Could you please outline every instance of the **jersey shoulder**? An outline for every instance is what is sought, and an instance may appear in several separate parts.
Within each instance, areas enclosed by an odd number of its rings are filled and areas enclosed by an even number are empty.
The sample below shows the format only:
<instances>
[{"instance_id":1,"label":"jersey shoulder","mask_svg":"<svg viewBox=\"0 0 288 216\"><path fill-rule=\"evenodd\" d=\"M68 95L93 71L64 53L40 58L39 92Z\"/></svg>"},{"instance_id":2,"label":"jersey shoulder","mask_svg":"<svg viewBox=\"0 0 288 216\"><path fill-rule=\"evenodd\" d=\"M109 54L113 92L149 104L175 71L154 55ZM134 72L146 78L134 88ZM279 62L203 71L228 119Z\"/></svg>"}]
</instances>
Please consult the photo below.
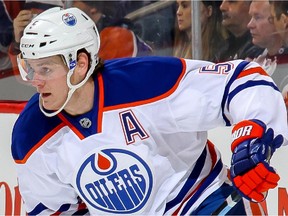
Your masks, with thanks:
<instances>
[{"instance_id":1,"label":"jersey shoulder","mask_svg":"<svg viewBox=\"0 0 288 216\"><path fill-rule=\"evenodd\" d=\"M39 94L35 94L28 102L24 109L20 114L14 125L12 133L12 144L11 148L13 157L15 161L19 161L23 160L28 153L40 142L42 141L47 134L54 130L57 126L61 124L61 120L57 116L49 118L44 115L41 111L39 107Z\"/></svg>"},{"instance_id":2,"label":"jersey shoulder","mask_svg":"<svg viewBox=\"0 0 288 216\"><path fill-rule=\"evenodd\" d=\"M104 106L111 106L142 101L151 99L162 96L174 88L185 73L185 69L186 69L184 61L178 58L170 57L158 57L152 56L150 57L145 57L125 58L107 61L105 63L104 70L102 74L103 78L103 83L105 102Z\"/></svg>"}]
</instances>

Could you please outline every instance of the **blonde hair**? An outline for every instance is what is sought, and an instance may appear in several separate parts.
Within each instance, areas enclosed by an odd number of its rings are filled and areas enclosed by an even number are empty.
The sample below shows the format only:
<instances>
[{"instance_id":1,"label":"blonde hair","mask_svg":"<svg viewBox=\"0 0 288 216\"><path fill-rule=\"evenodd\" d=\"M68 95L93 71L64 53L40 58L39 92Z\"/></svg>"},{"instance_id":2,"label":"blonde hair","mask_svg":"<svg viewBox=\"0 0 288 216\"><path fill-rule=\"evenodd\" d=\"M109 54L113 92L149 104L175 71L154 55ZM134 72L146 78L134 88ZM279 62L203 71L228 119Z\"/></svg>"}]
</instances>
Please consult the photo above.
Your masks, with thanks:
<instances>
[{"instance_id":1,"label":"blonde hair","mask_svg":"<svg viewBox=\"0 0 288 216\"><path fill-rule=\"evenodd\" d=\"M185 31L180 31L178 28L175 33L175 39L174 43L173 56L177 57L184 58L192 59L192 41L188 36Z\"/></svg>"}]
</instances>

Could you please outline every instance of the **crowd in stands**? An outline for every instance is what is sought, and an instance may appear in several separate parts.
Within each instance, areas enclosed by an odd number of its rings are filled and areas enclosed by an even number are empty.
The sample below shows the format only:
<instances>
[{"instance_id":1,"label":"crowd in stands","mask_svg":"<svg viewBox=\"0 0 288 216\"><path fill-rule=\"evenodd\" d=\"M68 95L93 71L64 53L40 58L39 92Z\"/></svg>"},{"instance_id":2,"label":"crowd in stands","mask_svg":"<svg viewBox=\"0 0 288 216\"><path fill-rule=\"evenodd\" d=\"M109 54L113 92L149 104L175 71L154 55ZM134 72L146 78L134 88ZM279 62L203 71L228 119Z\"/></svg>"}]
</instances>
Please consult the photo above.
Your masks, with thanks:
<instances>
[{"instance_id":1,"label":"crowd in stands","mask_svg":"<svg viewBox=\"0 0 288 216\"><path fill-rule=\"evenodd\" d=\"M162 1L131 1L127 0L117 1L93 1L69 0L41 1L37 0L15 1L0 0L0 86L10 77L19 74L17 67L16 57L19 53L19 43L24 27L39 13L51 7L57 6L64 7L77 7L81 9L95 21L100 33L101 45L99 55L103 60L115 58L160 55L180 57L193 59L192 53L193 49L192 43L194 34L192 34L193 4L188 0ZM219 62L236 59L245 59L251 61L256 61L266 67L267 71L272 77L286 99L288 79L286 67L288 60L288 35L287 31L288 25L288 1L260 0L254 0L250 1L244 0L203 1L199 0L200 16L198 20L202 29L198 30L201 35L201 60L206 60L214 62ZM18 80L14 85L21 84ZM27 95L33 92L27 91Z\"/></svg>"}]
</instances>

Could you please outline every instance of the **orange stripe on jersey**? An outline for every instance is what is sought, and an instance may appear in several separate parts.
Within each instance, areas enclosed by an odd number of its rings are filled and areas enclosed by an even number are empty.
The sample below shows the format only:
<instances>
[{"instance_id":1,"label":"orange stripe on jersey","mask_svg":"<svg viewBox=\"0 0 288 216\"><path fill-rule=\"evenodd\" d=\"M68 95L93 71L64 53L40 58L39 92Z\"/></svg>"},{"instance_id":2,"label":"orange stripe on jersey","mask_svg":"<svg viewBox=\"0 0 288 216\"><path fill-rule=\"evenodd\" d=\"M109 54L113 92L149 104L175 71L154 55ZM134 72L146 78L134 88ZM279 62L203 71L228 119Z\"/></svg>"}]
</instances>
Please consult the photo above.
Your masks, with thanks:
<instances>
[{"instance_id":1,"label":"orange stripe on jersey","mask_svg":"<svg viewBox=\"0 0 288 216\"><path fill-rule=\"evenodd\" d=\"M200 187L206 179L207 177L203 179L200 183L194 190L194 191L191 192L188 197L185 198L177 209L172 214L173 216L177 216L182 207L188 199L190 199L192 196Z\"/></svg>"},{"instance_id":2,"label":"orange stripe on jersey","mask_svg":"<svg viewBox=\"0 0 288 216\"><path fill-rule=\"evenodd\" d=\"M50 215L52 216L56 216L61 214L63 212L58 211Z\"/></svg>"},{"instance_id":3,"label":"orange stripe on jersey","mask_svg":"<svg viewBox=\"0 0 288 216\"><path fill-rule=\"evenodd\" d=\"M85 203L81 203L79 204L77 209L80 210L87 209L87 207Z\"/></svg>"},{"instance_id":4,"label":"orange stripe on jersey","mask_svg":"<svg viewBox=\"0 0 288 216\"><path fill-rule=\"evenodd\" d=\"M82 139L81 140L85 138L85 136L72 124L62 115L64 114L59 113L58 116L74 133L80 138L78 139Z\"/></svg>"},{"instance_id":5,"label":"orange stripe on jersey","mask_svg":"<svg viewBox=\"0 0 288 216\"><path fill-rule=\"evenodd\" d=\"M24 164L33 153L35 151L45 142L57 132L66 125L62 123L60 124L47 134L32 148L31 149L25 156L22 160L16 160L14 161L18 164Z\"/></svg>"},{"instance_id":6,"label":"orange stripe on jersey","mask_svg":"<svg viewBox=\"0 0 288 216\"><path fill-rule=\"evenodd\" d=\"M128 107L132 107L146 104L154 102L162 99L167 97L173 93L177 88L181 80L185 73L186 69L186 64L184 60L185 59L180 59L182 63L183 67L181 74L178 79L174 86L168 91L165 93L161 95L150 99L134 102L123 104L112 106L105 107L104 106L103 111L107 111L124 108Z\"/></svg>"},{"instance_id":7,"label":"orange stripe on jersey","mask_svg":"<svg viewBox=\"0 0 288 216\"><path fill-rule=\"evenodd\" d=\"M256 216L263 215L264 212L264 215L268 215L267 214L263 208L262 210L264 211L261 211L261 207L259 206L262 204L258 203L250 202L250 206L252 213L252 215Z\"/></svg>"},{"instance_id":8,"label":"orange stripe on jersey","mask_svg":"<svg viewBox=\"0 0 288 216\"><path fill-rule=\"evenodd\" d=\"M212 161L212 164L215 165L217 160L217 155L216 153L214 144L209 140L207 140L207 142L208 146Z\"/></svg>"},{"instance_id":9,"label":"orange stripe on jersey","mask_svg":"<svg viewBox=\"0 0 288 216\"><path fill-rule=\"evenodd\" d=\"M101 73L98 73L97 79L98 77L99 93L99 97L98 101L99 99L98 108L98 116L97 127L97 131L98 133L102 132L102 122L103 116L104 100L104 88L103 79Z\"/></svg>"},{"instance_id":10,"label":"orange stripe on jersey","mask_svg":"<svg viewBox=\"0 0 288 216\"><path fill-rule=\"evenodd\" d=\"M251 68L243 71L238 75L237 79L242 77L250 75L256 73L266 76L268 76L267 72L261 67L254 67L256 68Z\"/></svg>"},{"instance_id":11,"label":"orange stripe on jersey","mask_svg":"<svg viewBox=\"0 0 288 216\"><path fill-rule=\"evenodd\" d=\"M260 204L263 210L265 215L268 215L267 204L265 199L264 201L260 202Z\"/></svg>"}]
</instances>

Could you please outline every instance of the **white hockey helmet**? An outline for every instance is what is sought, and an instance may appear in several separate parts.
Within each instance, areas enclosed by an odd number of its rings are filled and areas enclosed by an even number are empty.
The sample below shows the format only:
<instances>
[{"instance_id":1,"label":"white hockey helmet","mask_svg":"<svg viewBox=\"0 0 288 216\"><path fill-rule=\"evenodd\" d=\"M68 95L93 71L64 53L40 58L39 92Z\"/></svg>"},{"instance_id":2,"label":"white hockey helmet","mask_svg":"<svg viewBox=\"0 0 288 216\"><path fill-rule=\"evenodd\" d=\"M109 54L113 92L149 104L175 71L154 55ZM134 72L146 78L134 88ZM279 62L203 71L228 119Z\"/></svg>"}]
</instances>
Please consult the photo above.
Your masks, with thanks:
<instances>
[{"instance_id":1,"label":"white hockey helmet","mask_svg":"<svg viewBox=\"0 0 288 216\"><path fill-rule=\"evenodd\" d=\"M77 8L69 8L64 10L59 7L55 7L45 11L34 18L31 22L25 29L20 42L20 48L23 59L36 59L58 55L62 55L65 59L66 63L70 70L75 67L77 56L77 51L85 47L91 58L90 73L93 73L94 67L98 64L98 59L97 55L100 47L100 40L98 31L94 22L82 11Z\"/></svg>"},{"instance_id":2,"label":"white hockey helmet","mask_svg":"<svg viewBox=\"0 0 288 216\"><path fill-rule=\"evenodd\" d=\"M60 109L52 113L47 113L43 108L41 104L39 104L42 111L46 116L53 116L59 113L63 109L70 99L75 90L84 85L91 75L92 75L95 68L99 61L98 54L100 43L100 39L98 31L94 22L91 18L78 8L61 9L60 7L54 7L43 12L34 18L26 27L20 42L20 48L21 52L17 59L20 73L23 80L27 81L32 80L34 71L29 66L27 60L32 59L38 59L58 55L63 56L66 64L69 69L67 76L67 84L70 90L69 90L66 101ZM70 80L77 62L77 52L81 49L85 49L90 55L91 60L89 69L84 79L80 83L73 85Z\"/></svg>"}]
</instances>

